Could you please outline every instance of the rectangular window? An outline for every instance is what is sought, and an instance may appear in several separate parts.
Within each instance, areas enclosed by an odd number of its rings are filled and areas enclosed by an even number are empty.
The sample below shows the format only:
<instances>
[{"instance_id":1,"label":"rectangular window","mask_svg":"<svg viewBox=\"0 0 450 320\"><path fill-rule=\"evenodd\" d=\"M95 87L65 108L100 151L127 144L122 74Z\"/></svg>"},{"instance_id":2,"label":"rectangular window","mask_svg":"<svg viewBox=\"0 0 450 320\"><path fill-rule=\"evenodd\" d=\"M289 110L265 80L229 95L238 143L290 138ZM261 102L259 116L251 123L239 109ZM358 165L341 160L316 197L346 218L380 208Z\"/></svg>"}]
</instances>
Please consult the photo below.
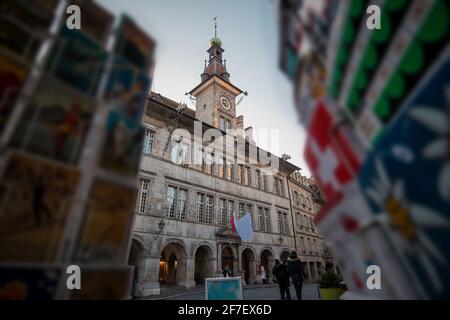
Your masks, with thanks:
<instances>
[{"instance_id":1,"label":"rectangular window","mask_svg":"<svg viewBox=\"0 0 450 320\"><path fill-rule=\"evenodd\" d=\"M228 129L232 129L232 122L228 119L226 119L226 128Z\"/></svg>"},{"instance_id":2,"label":"rectangular window","mask_svg":"<svg viewBox=\"0 0 450 320\"><path fill-rule=\"evenodd\" d=\"M230 200L228 200L228 208L227 223L226 221L227 226L231 229L231 217L233 213L234 215L234 201Z\"/></svg>"},{"instance_id":3,"label":"rectangular window","mask_svg":"<svg viewBox=\"0 0 450 320\"><path fill-rule=\"evenodd\" d=\"M279 195L284 197L285 196L285 192L283 179L279 179L280 192Z\"/></svg>"},{"instance_id":4,"label":"rectangular window","mask_svg":"<svg viewBox=\"0 0 450 320\"><path fill-rule=\"evenodd\" d=\"M298 205L299 203L298 192L296 191L294 191L294 203Z\"/></svg>"},{"instance_id":5,"label":"rectangular window","mask_svg":"<svg viewBox=\"0 0 450 320\"><path fill-rule=\"evenodd\" d=\"M174 218L184 220L186 220L187 210L187 200L188 190L179 188L172 186L168 186L167 189L167 200L166 198L167 204L166 213L169 218Z\"/></svg>"},{"instance_id":6,"label":"rectangular window","mask_svg":"<svg viewBox=\"0 0 450 320\"><path fill-rule=\"evenodd\" d=\"M167 189L167 213L168 217L173 218L175 217L175 192L176 188L172 186L168 186Z\"/></svg>"},{"instance_id":7,"label":"rectangular window","mask_svg":"<svg viewBox=\"0 0 450 320\"><path fill-rule=\"evenodd\" d=\"M177 164L182 165L190 164L190 145L186 143L182 142L178 142L180 143L173 143L171 147L171 161Z\"/></svg>"},{"instance_id":8,"label":"rectangular window","mask_svg":"<svg viewBox=\"0 0 450 320\"><path fill-rule=\"evenodd\" d=\"M248 213L252 214L253 210L253 208L252 204L247 204L246 209L246 213Z\"/></svg>"},{"instance_id":9,"label":"rectangular window","mask_svg":"<svg viewBox=\"0 0 450 320\"><path fill-rule=\"evenodd\" d=\"M264 208L265 224L265 232L271 232L272 228L271 227L270 216L270 212L268 208Z\"/></svg>"},{"instance_id":10,"label":"rectangular window","mask_svg":"<svg viewBox=\"0 0 450 320\"><path fill-rule=\"evenodd\" d=\"M226 163L225 159L222 159L222 164L219 165L220 170L219 173L219 177L224 178L225 178L226 174Z\"/></svg>"},{"instance_id":11,"label":"rectangular window","mask_svg":"<svg viewBox=\"0 0 450 320\"><path fill-rule=\"evenodd\" d=\"M280 234L284 234L284 225L282 216L282 212L278 212L278 226L279 232Z\"/></svg>"},{"instance_id":12,"label":"rectangular window","mask_svg":"<svg viewBox=\"0 0 450 320\"><path fill-rule=\"evenodd\" d=\"M256 176L256 184L259 189L263 189L262 188L261 173L260 170L255 170Z\"/></svg>"},{"instance_id":13,"label":"rectangular window","mask_svg":"<svg viewBox=\"0 0 450 320\"><path fill-rule=\"evenodd\" d=\"M283 212L278 212L278 218L279 230L280 234L289 235L288 218L286 217L288 217L287 213Z\"/></svg>"},{"instance_id":14,"label":"rectangular window","mask_svg":"<svg viewBox=\"0 0 450 320\"><path fill-rule=\"evenodd\" d=\"M247 185L251 185L251 168L249 167L245 167L246 173L246 183Z\"/></svg>"},{"instance_id":15,"label":"rectangular window","mask_svg":"<svg viewBox=\"0 0 450 320\"><path fill-rule=\"evenodd\" d=\"M225 158L224 160L226 167L225 166L226 172L226 179L231 181L233 178L233 172L232 168L233 170L232 164L228 163L227 162Z\"/></svg>"},{"instance_id":16,"label":"rectangular window","mask_svg":"<svg viewBox=\"0 0 450 320\"><path fill-rule=\"evenodd\" d=\"M147 179L140 179L139 197L138 204L138 212L143 214L148 213L148 212L150 208L149 204L150 190L150 183L151 181Z\"/></svg>"},{"instance_id":17,"label":"rectangular window","mask_svg":"<svg viewBox=\"0 0 450 320\"><path fill-rule=\"evenodd\" d=\"M143 145L143 154L146 155L150 155L152 154L153 144L154 146L155 131L149 129L145 129Z\"/></svg>"},{"instance_id":18,"label":"rectangular window","mask_svg":"<svg viewBox=\"0 0 450 320\"><path fill-rule=\"evenodd\" d=\"M220 115L220 119L219 126L220 130L225 131L228 129L231 129L231 122L230 120L225 118L221 116Z\"/></svg>"},{"instance_id":19,"label":"rectangular window","mask_svg":"<svg viewBox=\"0 0 450 320\"><path fill-rule=\"evenodd\" d=\"M201 171L204 172L206 171L206 166L203 155L202 157L201 162Z\"/></svg>"},{"instance_id":20,"label":"rectangular window","mask_svg":"<svg viewBox=\"0 0 450 320\"><path fill-rule=\"evenodd\" d=\"M275 194L279 194L279 183L277 178L275 176L274 179L274 192Z\"/></svg>"},{"instance_id":21,"label":"rectangular window","mask_svg":"<svg viewBox=\"0 0 450 320\"><path fill-rule=\"evenodd\" d=\"M265 231L265 225L264 212L264 208L260 207L258 207L258 229L261 231Z\"/></svg>"},{"instance_id":22,"label":"rectangular window","mask_svg":"<svg viewBox=\"0 0 450 320\"><path fill-rule=\"evenodd\" d=\"M219 207L220 212L219 221L219 225L224 226L226 225L227 206L227 204L226 199L220 199L220 209Z\"/></svg>"},{"instance_id":23,"label":"rectangular window","mask_svg":"<svg viewBox=\"0 0 450 320\"><path fill-rule=\"evenodd\" d=\"M287 213L283 213L284 224L285 232L286 235L290 235L289 225L288 220L288 215Z\"/></svg>"},{"instance_id":24,"label":"rectangular window","mask_svg":"<svg viewBox=\"0 0 450 320\"><path fill-rule=\"evenodd\" d=\"M204 163L204 167L205 167L204 171L209 174L213 174L213 156L211 151L207 149L205 149L203 153L204 157L203 161Z\"/></svg>"},{"instance_id":25,"label":"rectangular window","mask_svg":"<svg viewBox=\"0 0 450 320\"><path fill-rule=\"evenodd\" d=\"M205 222L205 213L204 208L205 208L204 204L205 200L205 195L201 193L197 193L197 221L203 223Z\"/></svg>"},{"instance_id":26,"label":"rectangular window","mask_svg":"<svg viewBox=\"0 0 450 320\"><path fill-rule=\"evenodd\" d=\"M243 165L239 165L239 177L240 183L245 184L245 178L244 167Z\"/></svg>"},{"instance_id":27,"label":"rectangular window","mask_svg":"<svg viewBox=\"0 0 450 320\"><path fill-rule=\"evenodd\" d=\"M185 189L179 189L178 198L178 213L177 218L181 220L186 220L187 206L187 197L188 191Z\"/></svg>"},{"instance_id":28,"label":"rectangular window","mask_svg":"<svg viewBox=\"0 0 450 320\"><path fill-rule=\"evenodd\" d=\"M199 165L201 171L205 171L206 169L206 154L202 147L199 147L196 155L195 156L196 158L194 163L195 165Z\"/></svg>"},{"instance_id":29,"label":"rectangular window","mask_svg":"<svg viewBox=\"0 0 450 320\"><path fill-rule=\"evenodd\" d=\"M214 197L209 195L207 196L206 209L205 222L210 224L213 223L214 207Z\"/></svg>"},{"instance_id":30,"label":"rectangular window","mask_svg":"<svg viewBox=\"0 0 450 320\"><path fill-rule=\"evenodd\" d=\"M267 232L271 232L271 225L269 212L270 212L268 208L260 207L258 207L258 226L260 231Z\"/></svg>"},{"instance_id":31,"label":"rectangular window","mask_svg":"<svg viewBox=\"0 0 450 320\"><path fill-rule=\"evenodd\" d=\"M209 195L206 195L202 193L197 193L197 218L198 222L211 224L213 220L214 201L214 197Z\"/></svg>"},{"instance_id":32,"label":"rectangular window","mask_svg":"<svg viewBox=\"0 0 450 320\"><path fill-rule=\"evenodd\" d=\"M267 175L263 175L263 179L264 189L267 193L269 191L268 186L268 179Z\"/></svg>"},{"instance_id":33,"label":"rectangular window","mask_svg":"<svg viewBox=\"0 0 450 320\"><path fill-rule=\"evenodd\" d=\"M245 214L245 203L241 203L243 202L239 203L239 216L240 218L244 216Z\"/></svg>"}]
</instances>

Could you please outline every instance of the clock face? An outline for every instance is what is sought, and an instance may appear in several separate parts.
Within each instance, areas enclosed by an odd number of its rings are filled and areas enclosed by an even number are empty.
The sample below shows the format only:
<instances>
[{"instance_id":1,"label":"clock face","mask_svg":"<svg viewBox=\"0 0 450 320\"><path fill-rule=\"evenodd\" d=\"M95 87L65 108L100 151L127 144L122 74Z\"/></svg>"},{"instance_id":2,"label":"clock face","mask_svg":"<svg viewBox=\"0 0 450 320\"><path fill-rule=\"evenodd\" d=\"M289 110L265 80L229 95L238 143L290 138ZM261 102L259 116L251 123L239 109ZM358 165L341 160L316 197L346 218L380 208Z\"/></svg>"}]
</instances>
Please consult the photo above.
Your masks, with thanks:
<instances>
[{"instance_id":1,"label":"clock face","mask_svg":"<svg viewBox=\"0 0 450 320\"><path fill-rule=\"evenodd\" d=\"M223 96L221 96L219 100L220 106L226 110L230 110L232 105L230 101L227 97Z\"/></svg>"}]
</instances>

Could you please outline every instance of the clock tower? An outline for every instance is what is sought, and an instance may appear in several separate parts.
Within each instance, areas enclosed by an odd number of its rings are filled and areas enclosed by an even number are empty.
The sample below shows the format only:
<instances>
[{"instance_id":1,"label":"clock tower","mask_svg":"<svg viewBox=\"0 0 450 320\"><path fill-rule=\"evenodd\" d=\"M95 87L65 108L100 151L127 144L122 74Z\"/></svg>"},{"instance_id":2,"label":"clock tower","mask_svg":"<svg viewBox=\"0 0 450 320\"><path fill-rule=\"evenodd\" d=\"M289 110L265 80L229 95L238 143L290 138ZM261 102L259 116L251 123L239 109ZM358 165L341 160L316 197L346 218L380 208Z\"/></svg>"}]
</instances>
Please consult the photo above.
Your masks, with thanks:
<instances>
[{"instance_id":1,"label":"clock tower","mask_svg":"<svg viewBox=\"0 0 450 320\"><path fill-rule=\"evenodd\" d=\"M210 46L208 50L209 59L205 61L204 71L201 75L201 83L188 93L196 98L196 118L217 128L224 130L236 128L236 99L240 94L247 94L230 82L230 74L227 72L226 63L222 56L224 51L221 40L217 36L217 25L215 25L215 35L210 41Z\"/></svg>"}]
</instances>

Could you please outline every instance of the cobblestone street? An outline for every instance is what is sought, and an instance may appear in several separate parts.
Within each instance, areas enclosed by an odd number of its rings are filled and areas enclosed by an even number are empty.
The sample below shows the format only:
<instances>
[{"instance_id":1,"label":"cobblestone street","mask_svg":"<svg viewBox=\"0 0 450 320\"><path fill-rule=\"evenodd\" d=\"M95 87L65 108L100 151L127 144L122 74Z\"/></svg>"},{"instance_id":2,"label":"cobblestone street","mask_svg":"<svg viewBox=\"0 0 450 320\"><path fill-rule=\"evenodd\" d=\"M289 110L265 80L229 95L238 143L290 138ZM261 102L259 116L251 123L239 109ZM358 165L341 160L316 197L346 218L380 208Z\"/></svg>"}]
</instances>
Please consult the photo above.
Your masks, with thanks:
<instances>
[{"instance_id":1,"label":"cobblestone street","mask_svg":"<svg viewBox=\"0 0 450 320\"><path fill-rule=\"evenodd\" d=\"M244 300L280 300L280 295L278 286L273 285L264 286L250 287L244 288L243 292L244 296ZM151 300L205 300L205 293L202 287L198 287L188 291L176 293L162 297L160 296L148 297L144 299ZM311 283L307 283L303 285L303 300L318 300L319 298L317 290L317 284ZM290 288L291 298L296 299L295 291L292 285Z\"/></svg>"}]
</instances>

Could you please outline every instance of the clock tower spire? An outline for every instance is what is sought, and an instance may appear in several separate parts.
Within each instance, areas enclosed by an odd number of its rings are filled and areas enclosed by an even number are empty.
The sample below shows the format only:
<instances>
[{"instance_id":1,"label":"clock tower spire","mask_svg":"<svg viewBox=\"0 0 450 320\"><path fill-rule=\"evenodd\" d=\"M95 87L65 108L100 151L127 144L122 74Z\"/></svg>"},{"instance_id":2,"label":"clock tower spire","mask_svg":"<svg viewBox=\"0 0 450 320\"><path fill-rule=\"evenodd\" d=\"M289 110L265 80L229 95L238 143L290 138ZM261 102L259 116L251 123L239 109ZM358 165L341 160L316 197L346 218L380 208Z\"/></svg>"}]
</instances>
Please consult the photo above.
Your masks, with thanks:
<instances>
[{"instance_id":1,"label":"clock tower spire","mask_svg":"<svg viewBox=\"0 0 450 320\"><path fill-rule=\"evenodd\" d=\"M224 49L222 47L222 42L217 33L217 16L214 19L214 37L210 39L208 51L209 59L205 62L205 66L201 78L201 83L188 93L196 98L196 118L211 125L224 130L236 128L236 99L240 94L247 94L230 82L230 75L227 70L226 62L223 58Z\"/></svg>"}]
</instances>

